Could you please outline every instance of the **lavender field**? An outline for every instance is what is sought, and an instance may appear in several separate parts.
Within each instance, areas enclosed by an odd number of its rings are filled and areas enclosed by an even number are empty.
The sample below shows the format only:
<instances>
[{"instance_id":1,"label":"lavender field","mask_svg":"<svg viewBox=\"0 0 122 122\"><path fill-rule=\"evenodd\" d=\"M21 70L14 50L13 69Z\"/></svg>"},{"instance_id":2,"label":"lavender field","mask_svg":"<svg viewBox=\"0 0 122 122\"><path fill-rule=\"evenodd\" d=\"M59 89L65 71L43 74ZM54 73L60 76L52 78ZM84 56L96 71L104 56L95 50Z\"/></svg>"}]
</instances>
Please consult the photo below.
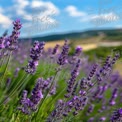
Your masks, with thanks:
<instances>
[{"instance_id":1,"label":"lavender field","mask_svg":"<svg viewBox=\"0 0 122 122\"><path fill-rule=\"evenodd\" d=\"M122 91L122 77L120 73L121 69L118 71L115 67L119 62L119 67L121 67L121 47L117 50L111 51L110 48L103 59L99 59L98 55L91 54L92 51L85 53L81 45L75 45L74 47L70 40L67 39L63 41L62 45L57 43L52 47L46 47L46 42L39 40L33 40L23 41L25 40L18 41L19 37L21 34L22 25L21 21L17 19L13 23L13 32L9 35L4 33L0 38L0 122L104 122L122 122Z\"/></svg>"}]
</instances>

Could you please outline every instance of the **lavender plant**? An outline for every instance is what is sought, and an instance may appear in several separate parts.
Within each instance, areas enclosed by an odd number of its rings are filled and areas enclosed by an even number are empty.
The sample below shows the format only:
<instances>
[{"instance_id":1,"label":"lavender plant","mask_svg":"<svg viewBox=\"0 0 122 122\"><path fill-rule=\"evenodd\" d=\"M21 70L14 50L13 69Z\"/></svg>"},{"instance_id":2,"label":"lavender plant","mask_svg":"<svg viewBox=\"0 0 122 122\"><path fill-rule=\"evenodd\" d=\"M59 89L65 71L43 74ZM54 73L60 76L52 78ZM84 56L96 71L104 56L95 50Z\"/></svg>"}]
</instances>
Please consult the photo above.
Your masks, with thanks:
<instances>
[{"instance_id":1,"label":"lavender plant","mask_svg":"<svg viewBox=\"0 0 122 122\"><path fill-rule=\"evenodd\" d=\"M45 42L39 41L35 41L34 43L26 42L28 43L18 42L18 40L22 24L19 19L13 22L14 27L11 36L4 36L0 38L0 50L1 54L0 65L1 63L0 72L0 96L0 121L11 122L46 122L96 122L103 121L107 122L110 121L112 122L121 121L122 112L121 107L121 95L122 78L119 73L114 71L114 65L121 56L117 53L107 56L104 64L100 64L96 59L96 62L92 62L88 61L88 56L83 55L83 51L81 47L77 46L73 54L69 56L70 45L70 41L65 40L62 47L58 44L52 49L48 50L44 50ZM113 114L113 112L116 107L116 110Z\"/></svg>"}]
</instances>

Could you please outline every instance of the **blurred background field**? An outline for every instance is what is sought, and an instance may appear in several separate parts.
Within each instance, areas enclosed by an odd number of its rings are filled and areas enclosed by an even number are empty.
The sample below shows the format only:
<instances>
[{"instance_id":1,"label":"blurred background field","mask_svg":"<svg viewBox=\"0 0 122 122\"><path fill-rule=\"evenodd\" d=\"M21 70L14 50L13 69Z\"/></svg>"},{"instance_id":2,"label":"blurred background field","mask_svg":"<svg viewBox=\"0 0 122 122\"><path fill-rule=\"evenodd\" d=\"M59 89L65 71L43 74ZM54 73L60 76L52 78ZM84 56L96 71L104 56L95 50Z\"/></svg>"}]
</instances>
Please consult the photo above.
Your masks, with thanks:
<instances>
[{"instance_id":1,"label":"blurred background field","mask_svg":"<svg viewBox=\"0 0 122 122\"><path fill-rule=\"evenodd\" d=\"M83 48L83 52L88 56L90 61L93 60L95 61L96 59L97 58L101 60L102 61L103 59L104 61L107 56L112 54L114 49L117 49L121 54L121 56L120 61L117 62L115 67L115 71L116 70L120 72L121 75L122 73L122 29L118 29L112 30L113 29L107 30L108 29L104 30L93 30L84 32L72 33L64 34L60 34L50 35L41 37L33 37L32 40L46 40L46 42L45 49L48 50L49 48L53 48L56 44L63 45L65 39L68 39L72 48L72 50L70 50L70 53L74 51L75 47L79 45L80 46ZM23 40L28 40L28 38L23 38Z\"/></svg>"}]
</instances>

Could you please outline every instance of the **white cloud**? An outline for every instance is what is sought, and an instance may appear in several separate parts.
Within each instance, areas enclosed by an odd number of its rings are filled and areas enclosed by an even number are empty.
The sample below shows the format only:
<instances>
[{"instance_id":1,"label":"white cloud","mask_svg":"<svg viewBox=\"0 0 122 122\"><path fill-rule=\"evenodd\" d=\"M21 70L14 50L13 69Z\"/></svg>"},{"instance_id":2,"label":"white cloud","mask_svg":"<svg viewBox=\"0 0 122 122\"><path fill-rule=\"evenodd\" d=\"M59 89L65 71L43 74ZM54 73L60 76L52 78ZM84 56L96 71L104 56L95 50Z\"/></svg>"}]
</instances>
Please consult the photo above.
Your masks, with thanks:
<instances>
[{"instance_id":1,"label":"white cloud","mask_svg":"<svg viewBox=\"0 0 122 122\"><path fill-rule=\"evenodd\" d=\"M4 15L0 13L0 26L1 24L3 28L7 28L11 25L12 21L11 19Z\"/></svg>"},{"instance_id":2,"label":"white cloud","mask_svg":"<svg viewBox=\"0 0 122 122\"><path fill-rule=\"evenodd\" d=\"M14 0L15 3L15 7L16 6L20 9L21 8L25 8L28 4L29 6L29 1L27 0Z\"/></svg>"},{"instance_id":3,"label":"white cloud","mask_svg":"<svg viewBox=\"0 0 122 122\"><path fill-rule=\"evenodd\" d=\"M42 20L43 20L44 25L45 23L52 24L56 23L56 22L55 18L54 20L52 16L54 15L58 15L60 12L58 8L51 2L46 2L37 0L33 0L30 4L31 7L33 12L39 9L39 11L41 7L43 11L44 12L41 11L37 13L39 14L33 14L38 17L36 18Z\"/></svg>"},{"instance_id":4,"label":"white cloud","mask_svg":"<svg viewBox=\"0 0 122 122\"><path fill-rule=\"evenodd\" d=\"M54 14L59 14L59 10L53 3L49 2L40 1L36 0L33 0L31 4L31 6L33 9L36 8L45 8L45 12L43 13L49 14L53 14L50 12L54 11L56 13Z\"/></svg>"},{"instance_id":5,"label":"white cloud","mask_svg":"<svg viewBox=\"0 0 122 122\"><path fill-rule=\"evenodd\" d=\"M14 0L14 7L12 8L15 8L17 16L21 16L24 20L28 21L32 21L33 17L32 19L32 13L40 18L40 19L46 17L44 16L48 16L48 21L50 18L50 21L55 21L51 16L55 15L53 14L57 15L59 14L59 10L54 4L50 2L46 2L37 0L33 0L29 2L28 0ZM39 9L44 8L44 11L43 12ZM29 8L29 10L28 10L25 8ZM38 13L36 12L38 9ZM46 23L46 20L45 21Z\"/></svg>"},{"instance_id":6,"label":"white cloud","mask_svg":"<svg viewBox=\"0 0 122 122\"><path fill-rule=\"evenodd\" d=\"M13 8L17 11L16 12L17 15L22 17L22 18L26 20L30 20L31 18L31 17L27 11L25 9L28 5L29 7L30 2L27 0L14 0L14 6L11 8Z\"/></svg>"},{"instance_id":7,"label":"white cloud","mask_svg":"<svg viewBox=\"0 0 122 122\"><path fill-rule=\"evenodd\" d=\"M70 16L74 17L78 17L85 16L87 14L84 12L78 11L76 7L71 5L65 8L67 9L64 9L68 12Z\"/></svg>"},{"instance_id":8,"label":"white cloud","mask_svg":"<svg viewBox=\"0 0 122 122\"><path fill-rule=\"evenodd\" d=\"M32 18L33 20L32 16L33 14L37 16L40 19L45 18L45 16L48 17L48 23L50 20L50 24L54 23L55 22L57 21L51 16L56 15L58 15L60 12L58 8L51 2L47 2L38 0L31 0L33 1L25 0L13 0L13 5L4 9L5 12L2 15L7 18L15 19L17 16L17 18L21 18L24 21L28 22L32 22ZM0 8L0 13L4 12L3 11L3 8L1 6ZM42 13L41 9L44 8L44 10ZM34 10L36 9L38 12L38 13ZM46 23L47 23L46 19L45 22ZM11 14L14 13L16 14Z\"/></svg>"},{"instance_id":9,"label":"white cloud","mask_svg":"<svg viewBox=\"0 0 122 122\"><path fill-rule=\"evenodd\" d=\"M117 21L119 18L120 17L116 14L112 12L107 13L98 15L96 14L88 14L87 12L79 11L76 7L71 5L72 6L68 6L65 8L65 12L66 10L70 16L73 17L78 17L78 20L81 22L90 22L95 25L101 25L105 24L109 22Z\"/></svg>"}]
</instances>

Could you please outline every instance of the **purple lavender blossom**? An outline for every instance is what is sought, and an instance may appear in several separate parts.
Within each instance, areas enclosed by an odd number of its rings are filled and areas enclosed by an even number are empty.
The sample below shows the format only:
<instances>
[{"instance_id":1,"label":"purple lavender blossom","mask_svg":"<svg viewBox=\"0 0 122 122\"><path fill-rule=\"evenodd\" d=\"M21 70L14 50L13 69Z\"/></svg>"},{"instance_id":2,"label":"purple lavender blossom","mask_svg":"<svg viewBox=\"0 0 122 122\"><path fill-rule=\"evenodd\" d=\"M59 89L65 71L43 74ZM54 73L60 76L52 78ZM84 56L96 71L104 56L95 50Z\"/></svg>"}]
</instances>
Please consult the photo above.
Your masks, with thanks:
<instances>
[{"instance_id":1,"label":"purple lavender blossom","mask_svg":"<svg viewBox=\"0 0 122 122\"><path fill-rule=\"evenodd\" d=\"M80 96L83 97L81 96L86 96L87 92L84 90L80 90L79 93Z\"/></svg>"},{"instance_id":2,"label":"purple lavender blossom","mask_svg":"<svg viewBox=\"0 0 122 122\"><path fill-rule=\"evenodd\" d=\"M115 88L112 93L112 96L109 101L109 104L113 106L114 105L117 103L115 101L117 97L118 90L119 89Z\"/></svg>"},{"instance_id":3,"label":"purple lavender blossom","mask_svg":"<svg viewBox=\"0 0 122 122\"><path fill-rule=\"evenodd\" d=\"M91 81L95 74L97 70L98 65L96 64L95 64L89 74L87 78L88 81Z\"/></svg>"},{"instance_id":4,"label":"purple lavender blossom","mask_svg":"<svg viewBox=\"0 0 122 122\"><path fill-rule=\"evenodd\" d=\"M0 37L0 49L6 48L5 47L4 43L5 41L5 37Z\"/></svg>"},{"instance_id":5,"label":"purple lavender blossom","mask_svg":"<svg viewBox=\"0 0 122 122\"><path fill-rule=\"evenodd\" d=\"M99 96L102 90L103 90L103 86L98 85L97 88L97 89L93 95L92 100L95 100L95 98L99 98Z\"/></svg>"},{"instance_id":6,"label":"purple lavender blossom","mask_svg":"<svg viewBox=\"0 0 122 122\"><path fill-rule=\"evenodd\" d=\"M37 41L35 41L35 42L32 48L31 47L30 55L31 59L28 63L27 67L25 69L26 72L30 74L34 74L36 71L36 69L38 65L38 61L40 58L42 54L44 47L45 43L44 42L40 42L40 43Z\"/></svg>"},{"instance_id":7,"label":"purple lavender blossom","mask_svg":"<svg viewBox=\"0 0 122 122\"><path fill-rule=\"evenodd\" d=\"M110 120L110 122L118 122L122 121L122 108L119 109L115 111L114 112Z\"/></svg>"},{"instance_id":8,"label":"purple lavender blossom","mask_svg":"<svg viewBox=\"0 0 122 122\"><path fill-rule=\"evenodd\" d=\"M88 108L87 113L89 114L90 112L91 114L94 109L94 104L91 104Z\"/></svg>"},{"instance_id":9,"label":"purple lavender blossom","mask_svg":"<svg viewBox=\"0 0 122 122\"><path fill-rule=\"evenodd\" d=\"M92 117L86 122L94 122L94 118Z\"/></svg>"},{"instance_id":10,"label":"purple lavender blossom","mask_svg":"<svg viewBox=\"0 0 122 122\"><path fill-rule=\"evenodd\" d=\"M72 94L73 95L77 94L76 93L77 88L78 86L78 82L77 82L74 87Z\"/></svg>"},{"instance_id":11,"label":"purple lavender blossom","mask_svg":"<svg viewBox=\"0 0 122 122\"><path fill-rule=\"evenodd\" d=\"M71 77L68 83L68 84L67 90L68 94L64 96L66 97L70 97L73 91L75 82L78 75L79 75L80 65L81 62L80 59L79 59L76 64L75 68L74 69L71 73Z\"/></svg>"},{"instance_id":12,"label":"purple lavender blossom","mask_svg":"<svg viewBox=\"0 0 122 122\"><path fill-rule=\"evenodd\" d=\"M112 59L113 58L109 56L107 57L105 62L103 66L96 74L97 80L98 80L98 84L101 84L101 80L102 82L105 75L106 76L110 75L111 71L112 71L112 67L113 65L119 57L120 56L116 54L114 58ZM113 62L114 62L114 63L113 64Z\"/></svg>"},{"instance_id":13,"label":"purple lavender blossom","mask_svg":"<svg viewBox=\"0 0 122 122\"><path fill-rule=\"evenodd\" d=\"M42 78L38 78L38 80L36 81L40 82L40 88L41 88L43 92L49 88L50 86L50 82L51 84L52 77L49 78L45 80Z\"/></svg>"},{"instance_id":14,"label":"purple lavender blossom","mask_svg":"<svg viewBox=\"0 0 122 122\"><path fill-rule=\"evenodd\" d=\"M33 90L32 91L31 95L30 100L32 103L31 108L33 109L37 108L36 107L39 103L43 97L42 91L41 88L41 82L42 81L38 80Z\"/></svg>"},{"instance_id":15,"label":"purple lavender blossom","mask_svg":"<svg viewBox=\"0 0 122 122\"><path fill-rule=\"evenodd\" d=\"M58 43L54 48L52 52L52 55L55 55L57 52L59 47Z\"/></svg>"},{"instance_id":16,"label":"purple lavender blossom","mask_svg":"<svg viewBox=\"0 0 122 122\"><path fill-rule=\"evenodd\" d=\"M25 90L24 90L22 94L22 96L20 100L20 105L22 106L17 108L20 110L25 114L30 114L29 107L30 103L30 99L28 98L27 97L28 92Z\"/></svg>"},{"instance_id":17,"label":"purple lavender blossom","mask_svg":"<svg viewBox=\"0 0 122 122\"><path fill-rule=\"evenodd\" d=\"M22 97L20 101L20 105L21 103L22 105L26 102L27 98L27 94L28 94L27 90L23 90Z\"/></svg>"},{"instance_id":18,"label":"purple lavender blossom","mask_svg":"<svg viewBox=\"0 0 122 122\"><path fill-rule=\"evenodd\" d=\"M93 85L92 80L94 77L96 73L98 65L96 64L95 64L89 74L87 78L83 78L79 81L80 83L80 88L83 89L87 89L88 87L92 87Z\"/></svg>"},{"instance_id":19,"label":"purple lavender blossom","mask_svg":"<svg viewBox=\"0 0 122 122\"><path fill-rule=\"evenodd\" d=\"M118 53L116 53L114 57L115 58L113 58L111 63L113 64L111 65L115 64L116 61L120 58L120 54Z\"/></svg>"},{"instance_id":20,"label":"purple lavender blossom","mask_svg":"<svg viewBox=\"0 0 122 122\"><path fill-rule=\"evenodd\" d=\"M101 117L100 120L102 122L106 120L106 117Z\"/></svg>"},{"instance_id":21,"label":"purple lavender blossom","mask_svg":"<svg viewBox=\"0 0 122 122\"><path fill-rule=\"evenodd\" d=\"M20 68L16 68L15 73L14 71L14 76L17 77L20 70Z\"/></svg>"},{"instance_id":22,"label":"purple lavender blossom","mask_svg":"<svg viewBox=\"0 0 122 122\"><path fill-rule=\"evenodd\" d=\"M63 48L61 54L60 54L57 62L59 65L63 65L66 64L68 55L69 47L67 43L67 41L66 39L64 46L63 44Z\"/></svg>"},{"instance_id":23,"label":"purple lavender blossom","mask_svg":"<svg viewBox=\"0 0 122 122\"><path fill-rule=\"evenodd\" d=\"M77 46L75 50L75 54L73 55L77 56L81 56L80 55L82 51L82 48L79 46Z\"/></svg>"},{"instance_id":24,"label":"purple lavender blossom","mask_svg":"<svg viewBox=\"0 0 122 122\"><path fill-rule=\"evenodd\" d=\"M53 86L49 93L51 95L57 94L56 93L56 86Z\"/></svg>"},{"instance_id":25,"label":"purple lavender blossom","mask_svg":"<svg viewBox=\"0 0 122 122\"><path fill-rule=\"evenodd\" d=\"M37 109L37 107L43 97L43 92L45 92L45 91L49 86L50 83L52 79L52 78L53 77L49 78L46 80L45 80L42 78L38 78L37 82L31 93L31 95L29 99L27 96L27 92L25 89L22 94L22 98L20 100L21 107L17 108L20 110L24 113L26 114L30 114L32 111L36 111Z\"/></svg>"},{"instance_id":26,"label":"purple lavender blossom","mask_svg":"<svg viewBox=\"0 0 122 122\"><path fill-rule=\"evenodd\" d=\"M66 103L62 100L58 100L57 104L56 105L56 109L54 109L50 116L49 115L48 121L53 119L56 118L61 118L63 114L62 114L64 110L65 104Z\"/></svg>"},{"instance_id":27,"label":"purple lavender blossom","mask_svg":"<svg viewBox=\"0 0 122 122\"><path fill-rule=\"evenodd\" d=\"M30 57L33 59L31 60L38 61L40 57L42 54L44 47L45 43L44 42L40 42L40 43L37 41L35 41L33 46L30 51Z\"/></svg>"},{"instance_id":28,"label":"purple lavender blossom","mask_svg":"<svg viewBox=\"0 0 122 122\"><path fill-rule=\"evenodd\" d=\"M7 37L6 40L6 48L10 50L16 50L18 48L17 43L18 43L17 39L19 38L20 32L19 30L21 29L22 25L19 19L18 19L14 21L13 24L14 25L13 30L11 36Z\"/></svg>"},{"instance_id":29,"label":"purple lavender blossom","mask_svg":"<svg viewBox=\"0 0 122 122\"><path fill-rule=\"evenodd\" d=\"M83 89L87 89L88 87L87 83L87 79L86 78L82 78L80 81L80 88Z\"/></svg>"}]
</instances>

